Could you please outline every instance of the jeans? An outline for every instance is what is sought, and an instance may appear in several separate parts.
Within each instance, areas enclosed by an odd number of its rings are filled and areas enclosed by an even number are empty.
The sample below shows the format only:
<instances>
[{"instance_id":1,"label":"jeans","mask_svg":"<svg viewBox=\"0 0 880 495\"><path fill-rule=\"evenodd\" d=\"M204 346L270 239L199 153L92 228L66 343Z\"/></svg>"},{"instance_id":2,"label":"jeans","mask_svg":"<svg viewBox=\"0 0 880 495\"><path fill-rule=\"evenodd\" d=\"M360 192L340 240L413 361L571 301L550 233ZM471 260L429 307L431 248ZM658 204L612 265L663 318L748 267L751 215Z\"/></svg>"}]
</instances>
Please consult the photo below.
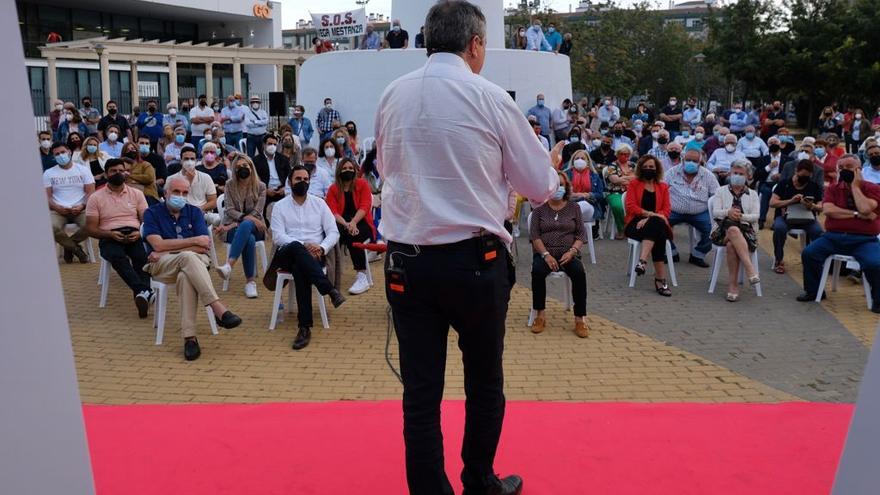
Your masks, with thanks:
<instances>
[{"instance_id":1,"label":"jeans","mask_svg":"<svg viewBox=\"0 0 880 495\"><path fill-rule=\"evenodd\" d=\"M297 304L298 326L311 328L313 325L311 287L315 286L321 295L327 295L333 290L333 286L323 271L321 263L312 256L300 242L295 241L280 247L274 256L279 258L278 266L282 270L291 273L294 279L295 293Z\"/></svg>"},{"instance_id":2,"label":"jeans","mask_svg":"<svg viewBox=\"0 0 880 495\"><path fill-rule=\"evenodd\" d=\"M683 223L695 227L699 234L699 238L690 255L696 258L703 259L711 251L712 247L710 236L712 225L708 210L697 214L683 214L671 212L669 219L669 224L674 227L675 225ZM674 243L672 243L672 252L677 255L677 249Z\"/></svg>"},{"instance_id":3,"label":"jeans","mask_svg":"<svg viewBox=\"0 0 880 495\"><path fill-rule=\"evenodd\" d=\"M224 134L226 139L226 144L233 147L238 151L239 149L239 142L242 138L242 132L228 132Z\"/></svg>"},{"instance_id":4,"label":"jeans","mask_svg":"<svg viewBox=\"0 0 880 495\"><path fill-rule=\"evenodd\" d=\"M572 285L572 296L574 304L574 313L576 317L586 316L587 288L586 277L584 267L580 258L576 257L571 262L560 266L560 270L568 276ZM533 294L532 308L536 310L544 310L546 303L546 278L552 271L543 257L536 253L533 257L533 263L531 275L532 279L531 283Z\"/></svg>"},{"instance_id":5,"label":"jeans","mask_svg":"<svg viewBox=\"0 0 880 495\"><path fill-rule=\"evenodd\" d=\"M148 259L143 244L140 240L130 243L122 243L109 239L99 239L99 246L100 256L109 262L113 268L135 295L141 292L150 290L150 276L142 270Z\"/></svg>"},{"instance_id":6,"label":"jeans","mask_svg":"<svg viewBox=\"0 0 880 495\"><path fill-rule=\"evenodd\" d=\"M759 186L760 206L759 221L759 225L762 226L765 224L768 211L769 211L769 205L772 194L772 190L776 183L762 182Z\"/></svg>"},{"instance_id":7,"label":"jeans","mask_svg":"<svg viewBox=\"0 0 880 495\"><path fill-rule=\"evenodd\" d=\"M250 220L245 220L236 227L228 232L226 239L230 244L228 255L228 259L235 259L242 258L244 272L247 279L254 278L256 271L255 246L256 242L264 239L264 235L258 232L254 223Z\"/></svg>"},{"instance_id":8,"label":"jeans","mask_svg":"<svg viewBox=\"0 0 880 495\"><path fill-rule=\"evenodd\" d=\"M784 217L780 216L775 218L773 225L773 238L775 262L778 264L782 262L784 258L784 247L789 230L794 229L801 229L805 231L807 235L807 242L811 243L823 235L823 230L818 221L815 220L808 224L800 226L789 226Z\"/></svg>"},{"instance_id":9,"label":"jeans","mask_svg":"<svg viewBox=\"0 0 880 495\"><path fill-rule=\"evenodd\" d=\"M483 494L494 471L494 459L501 432L505 408L502 361L506 321L511 285L508 252L502 248L498 257L488 265L480 262L475 240L439 246L422 246L417 253L414 247L389 241L385 265L386 275L391 264L406 271L404 292L393 291L386 283L386 295L390 305L399 346L399 356L403 385L404 438L407 479L410 493L416 495L448 495L453 493L444 468L443 441L440 422L440 406L443 395L449 326L459 333L458 346L462 353L466 399L466 413L463 444L461 454L464 466L461 477L466 490Z\"/></svg>"},{"instance_id":10,"label":"jeans","mask_svg":"<svg viewBox=\"0 0 880 495\"><path fill-rule=\"evenodd\" d=\"M825 258L833 254L839 254L852 256L859 262L864 277L866 277L871 287L872 298L875 306L880 304L880 241L876 236L835 232L827 232L806 247L801 256L804 268L803 273L803 279L804 291L808 294L816 296Z\"/></svg>"},{"instance_id":11,"label":"jeans","mask_svg":"<svg viewBox=\"0 0 880 495\"><path fill-rule=\"evenodd\" d=\"M246 152L249 157L254 157L258 153L262 153L263 145L263 139L265 136L265 134L257 135L247 134L247 141Z\"/></svg>"}]
</instances>

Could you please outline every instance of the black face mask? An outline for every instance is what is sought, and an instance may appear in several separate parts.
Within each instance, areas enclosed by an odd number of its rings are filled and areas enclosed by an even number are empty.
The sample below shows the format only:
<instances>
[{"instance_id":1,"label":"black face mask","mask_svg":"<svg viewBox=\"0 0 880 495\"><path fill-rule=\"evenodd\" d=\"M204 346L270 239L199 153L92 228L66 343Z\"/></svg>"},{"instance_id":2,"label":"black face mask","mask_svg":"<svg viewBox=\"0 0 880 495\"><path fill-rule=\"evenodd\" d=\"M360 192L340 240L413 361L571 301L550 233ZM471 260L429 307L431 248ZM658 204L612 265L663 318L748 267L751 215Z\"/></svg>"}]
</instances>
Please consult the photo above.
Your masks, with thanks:
<instances>
[{"instance_id":1,"label":"black face mask","mask_svg":"<svg viewBox=\"0 0 880 495\"><path fill-rule=\"evenodd\" d=\"M118 173L108 177L108 183L115 187L121 186L125 181L125 177L123 173Z\"/></svg>"},{"instance_id":2,"label":"black face mask","mask_svg":"<svg viewBox=\"0 0 880 495\"><path fill-rule=\"evenodd\" d=\"M618 129L616 130L614 130L613 133L614 136L619 137L623 135L623 131Z\"/></svg>"},{"instance_id":3,"label":"black face mask","mask_svg":"<svg viewBox=\"0 0 880 495\"><path fill-rule=\"evenodd\" d=\"M108 114L112 116L114 116L117 114L118 110L116 108L112 108L108 110Z\"/></svg>"},{"instance_id":4,"label":"black face mask","mask_svg":"<svg viewBox=\"0 0 880 495\"><path fill-rule=\"evenodd\" d=\"M600 146L601 150L607 152L611 147L612 146L606 143L602 143Z\"/></svg>"},{"instance_id":5,"label":"black face mask","mask_svg":"<svg viewBox=\"0 0 880 495\"><path fill-rule=\"evenodd\" d=\"M292 189L294 196L301 197L305 196L307 194L309 187L309 182L303 181L292 184Z\"/></svg>"},{"instance_id":6,"label":"black face mask","mask_svg":"<svg viewBox=\"0 0 880 495\"><path fill-rule=\"evenodd\" d=\"M151 113L155 113L156 111L156 107L150 106L149 108L148 106L148 111Z\"/></svg>"},{"instance_id":7,"label":"black face mask","mask_svg":"<svg viewBox=\"0 0 880 495\"><path fill-rule=\"evenodd\" d=\"M807 184L808 184L811 178L808 176L801 176L799 175L795 177L798 184L799 185L803 186Z\"/></svg>"},{"instance_id":8,"label":"black face mask","mask_svg":"<svg viewBox=\"0 0 880 495\"><path fill-rule=\"evenodd\" d=\"M125 158L136 159L138 158L138 152L136 151L129 151L124 154Z\"/></svg>"},{"instance_id":9,"label":"black face mask","mask_svg":"<svg viewBox=\"0 0 880 495\"><path fill-rule=\"evenodd\" d=\"M246 168L241 168L236 171L236 176L240 179L244 180L250 177L250 169Z\"/></svg>"},{"instance_id":10,"label":"black face mask","mask_svg":"<svg viewBox=\"0 0 880 495\"><path fill-rule=\"evenodd\" d=\"M340 172L340 177L342 181L347 182L352 181L355 177L356 176L356 172L351 170L347 170Z\"/></svg>"},{"instance_id":11,"label":"black face mask","mask_svg":"<svg viewBox=\"0 0 880 495\"><path fill-rule=\"evenodd\" d=\"M655 169L642 169L640 173L641 178L647 180L653 180L657 177L657 173Z\"/></svg>"},{"instance_id":12,"label":"black face mask","mask_svg":"<svg viewBox=\"0 0 880 495\"><path fill-rule=\"evenodd\" d=\"M776 144L773 144L769 146L769 151L774 154L778 153L780 150L780 145Z\"/></svg>"},{"instance_id":13,"label":"black face mask","mask_svg":"<svg viewBox=\"0 0 880 495\"><path fill-rule=\"evenodd\" d=\"M199 100L199 106L205 107L207 104L206 100Z\"/></svg>"},{"instance_id":14,"label":"black face mask","mask_svg":"<svg viewBox=\"0 0 880 495\"><path fill-rule=\"evenodd\" d=\"M851 170L844 169L839 171L839 175L838 176L840 181L847 183L852 183L855 177L855 173Z\"/></svg>"},{"instance_id":15,"label":"black face mask","mask_svg":"<svg viewBox=\"0 0 880 495\"><path fill-rule=\"evenodd\" d=\"M669 151L668 154L669 158L674 160L678 159L681 155L681 153L677 151Z\"/></svg>"},{"instance_id":16,"label":"black face mask","mask_svg":"<svg viewBox=\"0 0 880 495\"><path fill-rule=\"evenodd\" d=\"M880 155L872 155L874 156L869 156L869 161L872 166L876 167L880 166Z\"/></svg>"},{"instance_id":17,"label":"black face mask","mask_svg":"<svg viewBox=\"0 0 880 495\"><path fill-rule=\"evenodd\" d=\"M664 137L660 137L659 139L658 137L657 143L661 145L664 145L668 143L668 138Z\"/></svg>"},{"instance_id":18,"label":"black face mask","mask_svg":"<svg viewBox=\"0 0 880 495\"><path fill-rule=\"evenodd\" d=\"M285 140L282 144L282 147L287 148L291 148L293 147L293 143L294 142Z\"/></svg>"},{"instance_id":19,"label":"black face mask","mask_svg":"<svg viewBox=\"0 0 880 495\"><path fill-rule=\"evenodd\" d=\"M308 171L310 175L313 174L314 171L317 165L313 162L303 162L303 167Z\"/></svg>"}]
</instances>

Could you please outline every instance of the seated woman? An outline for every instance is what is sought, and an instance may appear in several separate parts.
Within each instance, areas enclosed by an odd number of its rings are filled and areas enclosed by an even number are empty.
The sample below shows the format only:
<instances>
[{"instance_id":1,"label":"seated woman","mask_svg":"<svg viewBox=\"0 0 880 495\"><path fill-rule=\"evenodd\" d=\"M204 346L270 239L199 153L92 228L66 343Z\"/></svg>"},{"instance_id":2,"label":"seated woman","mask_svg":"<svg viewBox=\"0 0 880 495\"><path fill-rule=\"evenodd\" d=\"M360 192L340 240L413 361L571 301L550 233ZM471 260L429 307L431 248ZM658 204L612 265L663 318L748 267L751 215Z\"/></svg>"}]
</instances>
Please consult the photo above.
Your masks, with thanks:
<instances>
[{"instance_id":1,"label":"seated woman","mask_svg":"<svg viewBox=\"0 0 880 495\"><path fill-rule=\"evenodd\" d=\"M533 297L532 307L536 312L531 331L539 334L545 329L546 277L552 272L563 271L571 280L574 305L575 326L574 331L580 338L588 337L588 331L585 321L587 292L585 271L580 258L580 250L586 240L586 233L580 208L570 200L571 185L565 173L559 173L560 187L547 202L535 209L530 215L529 236L534 251L531 278Z\"/></svg>"},{"instance_id":2,"label":"seated woman","mask_svg":"<svg viewBox=\"0 0 880 495\"><path fill-rule=\"evenodd\" d=\"M565 165L569 164L574 153L579 150L586 150L587 148L582 139L582 129L576 126L569 131L568 143L562 148L561 156L562 162Z\"/></svg>"},{"instance_id":3,"label":"seated woman","mask_svg":"<svg viewBox=\"0 0 880 495\"><path fill-rule=\"evenodd\" d=\"M604 190L604 182L594 166L586 150L578 150L573 154L568 166L565 170L571 183L571 201L576 202L581 209L582 217L585 223L604 218L605 205ZM594 238L598 237L599 222L593 225L591 234Z\"/></svg>"},{"instance_id":4,"label":"seated woman","mask_svg":"<svg viewBox=\"0 0 880 495\"><path fill-rule=\"evenodd\" d=\"M255 243L265 239L266 225L263 215L266 197L266 187L257 175L256 170L251 159L244 154L238 153L233 162L233 177L226 182L224 198L222 225L217 229L218 233L226 232L226 242L230 244L226 263L216 268L224 279L228 279L234 266L240 257L243 258L243 267L246 278L244 291L247 298L257 298L257 292L255 279L256 271L256 260Z\"/></svg>"},{"instance_id":5,"label":"seated woman","mask_svg":"<svg viewBox=\"0 0 880 495\"><path fill-rule=\"evenodd\" d=\"M669 187L663 180L663 169L660 160L652 155L645 155L636 162L635 178L628 186L626 200L625 235L641 242L641 250L635 273L640 276L646 273L647 259L649 252L655 268L655 288L658 294L668 297L672 294L666 279L666 241L672 239L672 232L668 220L671 210Z\"/></svg>"},{"instance_id":6,"label":"seated woman","mask_svg":"<svg viewBox=\"0 0 880 495\"><path fill-rule=\"evenodd\" d=\"M625 214L622 196L627 190L629 184L635 177L629 160L632 154L632 148L626 145L621 145L616 152L616 161L603 169L603 173L606 189L606 200L614 219L617 232L616 240L623 239L624 223Z\"/></svg>"},{"instance_id":7,"label":"seated woman","mask_svg":"<svg viewBox=\"0 0 880 495\"><path fill-rule=\"evenodd\" d=\"M209 175L214 183L219 195L225 193L225 187L228 180L228 172L225 159L221 155L218 147L214 142L204 143L202 150L202 161L195 169Z\"/></svg>"},{"instance_id":8,"label":"seated woman","mask_svg":"<svg viewBox=\"0 0 880 495\"><path fill-rule=\"evenodd\" d=\"M795 175L789 180L780 182L773 190L769 205L776 209L776 216L773 223L774 263L774 273L785 274L784 260L784 246L790 229L802 229L806 232L808 242L812 242L823 234L823 230L816 218L815 214L822 211L822 188L812 180L814 165L811 160L802 160L797 163Z\"/></svg>"},{"instance_id":9,"label":"seated woman","mask_svg":"<svg viewBox=\"0 0 880 495\"><path fill-rule=\"evenodd\" d=\"M371 215L372 195L370 185L365 179L357 178L357 165L354 159L346 157L339 160L334 182L327 191L326 201L338 224L341 243L348 247L354 268L357 273L353 284L349 289L350 294L360 294L370 289L370 285L366 274L367 266L367 260L364 250L353 246L354 243L364 242L376 238L373 229L373 220Z\"/></svg>"},{"instance_id":10,"label":"seated woman","mask_svg":"<svg viewBox=\"0 0 880 495\"><path fill-rule=\"evenodd\" d=\"M337 157L341 158L345 157L350 158L358 158L350 146L351 142L350 137L345 127L339 127L332 132L331 138L336 145L339 152Z\"/></svg>"},{"instance_id":11,"label":"seated woman","mask_svg":"<svg viewBox=\"0 0 880 495\"><path fill-rule=\"evenodd\" d=\"M104 186L107 181L104 170L104 163L112 157L98 148L100 144L96 136L90 136L85 138L81 151L73 155L73 162L90 169L95 181L96 188Z\"/></svg>"},{"instance_id":12,"label":"seated woman","mask_svg":"<svg viewBox=\"0 0 880 495\"><path fill-rule=\"evenodd\" d=\"M760 211L760 202L758 193L746 186L752 171L751 164L747 159L737 159L730 166L728 184L718 189L715 198L712 214L713 222L713 230L710 236L714 244L727 247L728 277L728 286L727 301L734 302L739 299L738 274L741 262L749 282L753 286L761 282L757 270L751 261L751 254L757 247L757 222Z\"/></svg>"},{"instance_id":13,"label":"seated woman","mask_svg":"<svg viewBox=\"0 0 880 495\"><path fill-rule=\"evenodd\" d=\"M138 150L138 145L134 142L129 141L123 145L122 153L125 160L130 161L131 171L127 180L127 184L143 192L146 198L147 202L150 206L159 202L159 196L156 181L156 175L155 170L151 163L142 157Z\"/></svg>"}]
</instances>

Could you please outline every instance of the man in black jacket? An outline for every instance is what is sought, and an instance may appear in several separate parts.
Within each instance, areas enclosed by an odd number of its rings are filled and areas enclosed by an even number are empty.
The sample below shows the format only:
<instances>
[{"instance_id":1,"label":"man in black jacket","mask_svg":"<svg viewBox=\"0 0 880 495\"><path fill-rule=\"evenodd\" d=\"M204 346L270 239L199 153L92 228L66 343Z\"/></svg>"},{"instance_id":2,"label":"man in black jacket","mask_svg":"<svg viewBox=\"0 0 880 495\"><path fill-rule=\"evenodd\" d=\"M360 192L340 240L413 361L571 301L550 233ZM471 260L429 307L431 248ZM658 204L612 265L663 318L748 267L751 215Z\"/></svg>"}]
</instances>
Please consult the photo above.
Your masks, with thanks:
<instances>
[{"instance_id":1,"label":"man in black jacket","mask_svg":"<svg viewBox=\"0 0 880 495\"><path fill-rule=\"evenodd\" d=\"M267 133L263 139L263 151L254 155L253 162L260 180L267 186L266 200L266 204L272 203L280 200L284 198L285 194L284 186L290 173L291 166L289 160L285 156L278 152L278 139L276 135Z\"/></svg>"},{"instance_id":2,"label":"man in black jacket","mask_svg":"<svg viewBox=\"0 0 880 495\"><path fill-rule=\"evenodd\" d=\"M764 228L773 187L779 183L785 166L792 158L782 152L780 139L774 136L768 139L769 154L764 155L756 159L754 172L755 188L759 193L760 197L760 203L759 228Z\"/></svg>"}]
</instances>

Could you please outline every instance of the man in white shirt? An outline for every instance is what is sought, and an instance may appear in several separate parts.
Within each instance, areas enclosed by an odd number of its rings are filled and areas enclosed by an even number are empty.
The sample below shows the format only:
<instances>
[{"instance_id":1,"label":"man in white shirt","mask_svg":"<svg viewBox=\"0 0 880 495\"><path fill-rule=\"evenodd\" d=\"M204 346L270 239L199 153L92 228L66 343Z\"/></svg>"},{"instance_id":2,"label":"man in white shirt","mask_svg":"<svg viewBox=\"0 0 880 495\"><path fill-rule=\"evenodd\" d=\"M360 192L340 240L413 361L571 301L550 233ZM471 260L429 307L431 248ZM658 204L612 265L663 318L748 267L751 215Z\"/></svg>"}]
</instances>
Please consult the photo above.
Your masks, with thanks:
<instances>
[{"instance_id":1,"label":"man in white shirt","mask_svg":"<svg viewBox=\"0 0 880 495\"><path fill-rule=\"evenodd\" d=\"M486 20L479 8L465 1L441 1L429 9L424 26L428 60L424 66L391 82L377 107L376 131L379 171L384 180L382 191L383 218L379 230L388 241L386 291L395 324L404 389L403 401L407 480L411 494L453 493L444 469L440 414L449 327L457 330L464 364L467 397L462 480L465 493L519 494L523 480L514 475L500 480L495 474L494 459L502 427L504 411L502 356L506 317L513 272L507 246L513 239L504 227L510 188L540 205L559 189L559 179L548 156L513 100L503 89L479 76L486 54ZM561 110L567 131L568 117Z\"/></svg>"},{"instance_id":2,"label":"man in white shirt","mask_svg":"<svg viewBox=\"0 0 880 495\"><path fill-rule=\"evenodd\" d=\"M749 125L745 129L744 137L738 141L736 149L752 162L753 166L756 166L757 159L768 154L769 152L769 148L762 138L758 137L754 126Z\"/></svg>"},{"instance_id":3,"label":"man in white shirt","mask_svg":"<svg viewBox=\"0 0 880 495\"><path fill-rule=\"evenodd\" d=\"M554 134L554 142L557 142L566 140L571 127L571 123L569 117L569 110L573 104L570 99L566 98L562 103L561 107L554 109L551 113L551 124Z\"/></svg>"},{"instance_id":4,"label":"man in white shirt","mask_svg":"<svg viewBox=\"0 0 880 495\"><path fill-rule=\"evenodd\" d=\"M610 97L606 97L603 105L598 108L597 116L601 123L607 123L609 127L613 127L620 119L620 111L618 107L614 105Z\"/></svg>"},{"instance_id":5,"label":"man in white shirt","mask_svg":"<svg viewBox=\"0 0 880 495\"><path fill-rule=\"evenodd\" d=\"M309 185L309 172L302 166L296 165L289 176L292 194L277 202L273 208L270 225L274 244L278 247L264 278L264 285L270 290L276 290L276 275L279 270L293 274L297 303L298 332L293 344L293 350L299 350L309 345L313 323L311 287L315 287L322 296L329 295L334 307L339 307L346 299L331 283L323 271L324 256L338 243L339 233L334 216L324 201L308 193Z\"/></svg>"},{"instance_id":6,"label":"man in white shirt","mask_svg":"<svg viewBox=\"0 0 880 495\"><path fill-rule=\"evenodd\" d=\"M186 198L188 203L201 209L209 225L218 226L221 220L220 215L215 211L217 200L217 189L210 175L200 171L196 170L195 148L186 145L181 152L181 171L169 177L167 182L176 177L183 177L191 184Z\"/></svg>"},{"instance_id":7,"label":"man in white shirt","mask_svg":"<svg viewBox=\"0 0 880 495\"><path fill-rule=\"evenodd\" d=\"M262 152L263 139L265 138L269 121L269 117L267 113L261 106L261 99L259 95L254 95L250 97L250 108L245 111L245 131L247 134L247 156L254 157L258 152Z\"/></svg>"},{"instance_id":8,"label":"man in white shirt","mask_svg":"<svg viewBox=\"0 0 880 495\"><path fill-rule=\"evenodd\" d=\"M724 138L724 146L715 150L708 160L706 166L708 170L716 174L720 185L726 185L731 164L738 159L746 159L745 155L737 149L737 138L735 134L729 133Z\"/></svg>"},{"instance_id":9,"label":"man in white shirt","mask_svg":"<svg viewBox=\"0 0 880 495\"><path fill-rule=\"evenodd\" d=\"M191 109L189 115L190 119L191 141L194 146L198 147L199 143L204 137L205 132L215 120L214 110L208 106L206 95L203 94L198 97L198 105Z\"/></svg>"},{"instance_id":10,"label":"man in white shirt","mask_svg":"<svg viewBox=\"0 0 880 495\"><path fill-rule=\"evenodd\" d=\"M76 164L72 161L70 150L64 143L53 143L51 150L57 165L43 172L43 182L46 192L55 242L64 247L64 260L69 263L75 255L81 263L89 263L89 257L79 244L89 237L85 228L86 220L85 208L89 197L95 190L95 180L90 170L84 166ZM65 231L65 225L75 223L79 228L71 237Z\"/></svg>"}]
</instances>

